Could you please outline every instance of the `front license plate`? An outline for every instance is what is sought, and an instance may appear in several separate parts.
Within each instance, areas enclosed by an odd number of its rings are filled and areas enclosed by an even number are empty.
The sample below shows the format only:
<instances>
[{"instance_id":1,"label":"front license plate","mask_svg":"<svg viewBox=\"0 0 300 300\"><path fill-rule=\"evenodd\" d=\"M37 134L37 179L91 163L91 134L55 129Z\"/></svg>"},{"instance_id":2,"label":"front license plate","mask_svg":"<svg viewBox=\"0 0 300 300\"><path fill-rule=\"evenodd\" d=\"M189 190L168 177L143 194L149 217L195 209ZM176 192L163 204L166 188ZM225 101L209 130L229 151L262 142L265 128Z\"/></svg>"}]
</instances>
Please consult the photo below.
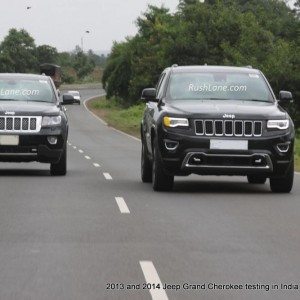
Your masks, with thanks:
<instances>
[{"instance_id":1,"label":"front license plate","mask_svg":"<svg viewBox=\"0 0 300 300\"><path fill-rule=\"evenodd\" d=\"M5 146L15 146L19 145L19 136L13 135L4 135L0 136L0 145Z\"/></svg>"},{"instance_id":2,"label":"front license plate","mask_svg":"<svg viewBox=\"0 0 300 300\"><path fill-rule=\"evenodd\" d=\"M248 141L246 140L231 140L214 139L210 140L210 149L215 150L248 150Z\"/></svg>"}]
</instances>

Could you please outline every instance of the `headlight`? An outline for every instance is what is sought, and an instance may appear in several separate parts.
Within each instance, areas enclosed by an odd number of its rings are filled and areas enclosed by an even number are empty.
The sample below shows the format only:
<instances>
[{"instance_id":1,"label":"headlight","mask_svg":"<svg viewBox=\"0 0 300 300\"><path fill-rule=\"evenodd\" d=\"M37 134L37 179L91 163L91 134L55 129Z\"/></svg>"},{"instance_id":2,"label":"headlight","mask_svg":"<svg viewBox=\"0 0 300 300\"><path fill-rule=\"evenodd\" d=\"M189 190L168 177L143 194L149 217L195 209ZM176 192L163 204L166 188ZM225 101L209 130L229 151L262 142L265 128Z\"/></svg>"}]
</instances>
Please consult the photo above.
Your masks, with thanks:
<instances>
[{"instance_id":1,"label":"headlight","mask_svg":"<svg viewBox=\"0 0 300 300\"><path fill-rule=\"evenodd\" d=\"M289 128L289 120L269 120L267 124L267 128L271 129L275 129L284 130Z\"/></svg>"},{"instance_id":2,"label":"headlight","mask_svg":"<svg viewBox=\"0 0 300 300\"><path fill-rule=\"evenodd\" d=\"M51 126L60 125L62 120L61 116L54 116L52 117L48 116L44 116L42 122L42 126Z\"/></svg>"},{"instance_id":3,"label":"headlight","mask_svg":"<svg viewBox=\"0 0 300 300\"><path fill-rule=\"evenodd\" d=\"M178 127L189 127L189 123L188 119L184 118L179 118L167 117L167 116L163 118L163 124L167 127L173 127L171 128Z\"/></svg>"}]
</instances>

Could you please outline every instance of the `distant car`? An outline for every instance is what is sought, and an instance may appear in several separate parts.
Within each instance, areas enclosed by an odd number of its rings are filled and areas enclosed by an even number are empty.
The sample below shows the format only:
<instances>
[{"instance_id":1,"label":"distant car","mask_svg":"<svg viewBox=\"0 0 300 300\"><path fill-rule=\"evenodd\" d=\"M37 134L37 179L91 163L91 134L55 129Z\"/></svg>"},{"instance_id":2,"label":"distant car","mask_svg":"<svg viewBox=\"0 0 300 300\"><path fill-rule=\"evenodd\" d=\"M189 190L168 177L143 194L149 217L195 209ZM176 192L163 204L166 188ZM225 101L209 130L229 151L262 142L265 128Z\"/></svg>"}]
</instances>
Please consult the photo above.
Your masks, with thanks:
<instances>
[{"instance_id":1,"label":"distant car","mask_svg":"<svg viewBox=\"0 0 300 300\"><path fill-rule=\"evenodd\" d=\"M80 91L68 91L67 94L72 95L74 99L74 103L78 103L80 106L81 102L81 96L79 92Z\"/></svg>"}]
</instances>

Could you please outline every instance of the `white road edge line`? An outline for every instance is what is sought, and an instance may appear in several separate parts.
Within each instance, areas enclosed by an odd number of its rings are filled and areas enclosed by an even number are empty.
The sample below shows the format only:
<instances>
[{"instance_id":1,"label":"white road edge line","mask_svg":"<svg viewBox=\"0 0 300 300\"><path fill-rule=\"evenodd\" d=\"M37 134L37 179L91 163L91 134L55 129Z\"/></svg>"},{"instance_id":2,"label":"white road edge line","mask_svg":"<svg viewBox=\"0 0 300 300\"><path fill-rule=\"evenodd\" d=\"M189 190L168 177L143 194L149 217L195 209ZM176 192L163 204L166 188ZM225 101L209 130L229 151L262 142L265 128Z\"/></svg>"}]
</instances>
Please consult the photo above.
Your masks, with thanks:
<instances>
[{"instance_id":1,"label":"white road edge line","mask_svg":"<svg viewBox=\"0 0 300 300\"><path fill-rule=\"evenodd\" d=\"M160 285L161 289L154 289L152 287L149 291L151 295L153 300L168 300L168 297L163 287L162 283L156 270L152 262L150 261L140 261L140 265L147 283L153 285L153 284L158 285Z\"/></svg>"},{"instance_id":2,"label":"white road edge line","mask_svg":"<svg viewBox=\"0 0 300 300\"><path fill-rule=\"evenodd\" d=\"M106 180L112 180L113 179L111 175L108 173L103 173L103 177L104 176Z\"/></svg>"},{"instance_id":3,"label":"white road edge line","mask_svg":"<svg viewBox=\"0 0 300 300\"><path fill-rule=\"evenodd\" d=\"M115 199L117 203L121 213L124 214L130 214L130 211L124 199L125 198L119 197L115 197Z\"/></svg>"},{"instance_id":4,"label":"white road edge line","mask_svg":"<svg viewBox=\"0 0 300 300\"><path fill-rule=\"evenodd\" d=\"M106 122L98 116L88 109L86 103L89 101L98 97L102 97L106 95L106 93L96 96L86 99L83 103L86 110L99 121L106 126L108 126L107 122ZM112 127L108 127L111 129L119 133L137 141L140 141L140 139L133 136L117 129Z\"/></svg>"},{"instance_id":5,"label":"white road edge line","mask_svg":"<svg viewBox=\"0 0 300 300\"><path fill-rule=\"evenodd\" d=\"M93 166L97 168L100 168L100 165L97 163L93 163Z\"/></svg>"},{"instance_id":6,"label":"white road edge line","mask_svg":"<svg viewBox=\"0 0 300 300\"><path fill-rule=\"evenodd\" d=\"M91 157L87 156L84 157L88 160L91 160Z\"/></svg>"},{"instance_id":7,"label":"white road edge line","mask_svg":"<svg viewBox=\"0 0 300 300\"><path fill-rule=\"evenodd\" d=\"M102 93L104 94L97 95L89 98L85 100L84 101L83 103L86 110L94 117L99 121L105 125L107 126L108 124L103 120L87 108L87 107L86 103L91 100L96 98L105 96L106 94L107 93Z\"/></svg>"}]
</instances>

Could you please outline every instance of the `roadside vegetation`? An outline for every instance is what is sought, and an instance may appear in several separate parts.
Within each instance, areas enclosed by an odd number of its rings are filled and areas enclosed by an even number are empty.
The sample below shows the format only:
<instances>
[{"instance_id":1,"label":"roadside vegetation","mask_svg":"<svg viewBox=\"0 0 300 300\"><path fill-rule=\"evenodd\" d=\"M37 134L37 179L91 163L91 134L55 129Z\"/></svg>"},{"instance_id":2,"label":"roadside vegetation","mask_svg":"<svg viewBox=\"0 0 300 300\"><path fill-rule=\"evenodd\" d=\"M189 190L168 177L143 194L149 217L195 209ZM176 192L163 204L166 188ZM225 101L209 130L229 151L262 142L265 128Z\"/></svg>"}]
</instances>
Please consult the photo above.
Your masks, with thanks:
<instances>
[{"instance_id":1,"label":"roadside vegetation","mask_svg":"<svg viewBox=\"0 0 300 300\"><path fill-rule=\"evenodd\" d=\"M104 97L103 97L88 101L88 108L101 118L106 121L108 125L118 129L124 132L134 136L140 138L140 125L142 117L145 107L145 103L136 104L129 107L125 107L119 100L113 99L108 100Z\"/></svg>"},{"instance_id":2,"label":"roadside vegetation","mask_svg":"<svg viewBox=\"0 0 300 300\"><path fill-rule=\"evenodd\" d=\"M71 52L58 52L56 48L48 45L44 45L36 46L35 41L26 30L23 29L19 30L12 28L2 42L0 40L0 73L39 73L39 65L45 63L52 63L60 65L62 68L62 79L64 83L72 84L73 83L81 83L100 82L102 77L103 70L106 60L106 56L95 54L91 49L86 53L78 46Z\"/></svg>"}]
</instances>

